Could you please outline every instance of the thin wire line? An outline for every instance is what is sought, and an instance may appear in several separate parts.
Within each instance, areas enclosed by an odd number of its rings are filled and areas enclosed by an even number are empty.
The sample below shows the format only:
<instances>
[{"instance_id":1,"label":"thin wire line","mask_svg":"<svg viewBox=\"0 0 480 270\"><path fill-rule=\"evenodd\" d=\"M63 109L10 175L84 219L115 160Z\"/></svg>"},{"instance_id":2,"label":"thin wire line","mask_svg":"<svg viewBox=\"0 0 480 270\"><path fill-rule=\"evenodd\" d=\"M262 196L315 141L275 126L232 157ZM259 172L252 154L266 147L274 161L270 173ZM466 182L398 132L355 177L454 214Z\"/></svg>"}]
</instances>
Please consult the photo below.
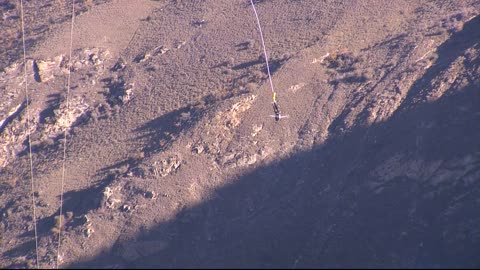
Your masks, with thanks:
<instances>
[{"instance_id":1,"label":"thin wire line","mask_svg":"<svg viewBox=\"0 0 480 270\"><path fill-rule=\"evenodd\" d=\"M66 170L65 165L66 161L67 139L67 133L68 129L65 127L64 134L64 138L63 161L62 170L61 189L60 204L59 221L60 225L58 235L58 246L57 253L56 268L58 269L59 265L61 245L61 235L63 218L62 214L63 210L63 203L64 187ZM73 36L74 25L75 11L75 0L72 0L72 13L70 37L69 61L68 68L67 83L66 106L66 110L68 113L69 105L69 97L71 78L71 64L72 58Z\"/></svg>"},{"instance_id":2,"label":"thin wire line","mask_svg":"<svg viewBox=\"0 0 480 270\"><path fill-rule=\"evenodd\" d=\"M29 102L28 87L28 80L26 62L26 47L25 38L24 19L24 15L23 0L20 0L21 23L22 37L23 49L24 75L25 85L26 107L27 121L26 125L28 141L29 149L30 174L31 182L31 187L32 201L33 211L34 233L35 242L36 260L36 266L38 270L39 268L38 239L37 229L36 210L36 205L34 187L33 161L32 156L31 138L30 125L29 126L30 120Z\"/></svg>"},{"instance_id":3,"label":"thin wire line","mask_svg":"<svg viewBox=\"0 0 480 270\"><path fill-rule=\"evenodd\" d=\"M254 13L256 17L257 22L261 40L262 42L265 59L266 63L269 80L272 92L275 93L271 76L268 59L265 43L262 30L260 23L260 21L253 1L254 0L250 0Z\"/></svg>"}]
</instances>

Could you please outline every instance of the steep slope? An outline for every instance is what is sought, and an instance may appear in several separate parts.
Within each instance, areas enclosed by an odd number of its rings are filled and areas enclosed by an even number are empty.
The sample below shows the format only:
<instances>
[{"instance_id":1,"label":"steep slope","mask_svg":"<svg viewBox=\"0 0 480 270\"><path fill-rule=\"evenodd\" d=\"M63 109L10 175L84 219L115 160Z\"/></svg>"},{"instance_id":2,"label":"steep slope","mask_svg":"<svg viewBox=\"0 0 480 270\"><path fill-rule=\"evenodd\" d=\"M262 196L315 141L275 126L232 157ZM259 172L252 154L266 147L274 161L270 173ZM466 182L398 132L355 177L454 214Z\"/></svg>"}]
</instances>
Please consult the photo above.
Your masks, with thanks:
<instances>
[{"instance_id":1,"label":"steep slope","mask_svg":"<svg viewBox=\"0 0 480 270\"><path fill-rule=\"evenodd\" d=\"M71 104L67 111L64 95L68 24L51 34L31 53L32 95L35 191L38 223L40 264L45 267L55 267L58 238L58 219L63 147L60 134L65 129L69 130L64 197L61 260L62 266L117 267L474 267L480 264L474 253L479 247L478 215L479 131L479 51L480 3L476 1L454 2L384 1L256 1L271 57L279 103L288 118L276 123L271 117L271 98L252 12L248 1L137 1L108 2L78 17L73 64ZM4 267L33 267L35 258L28 158L26 149L24 95L14 86L22 83L22 63L16 63L2 73L5 91L13 91L8 102L2 102L3 121L0 126L4 150L2 170L1 263ZM140 6L131 14L123 14L123 6ZM102 25L92 33L99 21Z\"/></svg>"}]
</instances>

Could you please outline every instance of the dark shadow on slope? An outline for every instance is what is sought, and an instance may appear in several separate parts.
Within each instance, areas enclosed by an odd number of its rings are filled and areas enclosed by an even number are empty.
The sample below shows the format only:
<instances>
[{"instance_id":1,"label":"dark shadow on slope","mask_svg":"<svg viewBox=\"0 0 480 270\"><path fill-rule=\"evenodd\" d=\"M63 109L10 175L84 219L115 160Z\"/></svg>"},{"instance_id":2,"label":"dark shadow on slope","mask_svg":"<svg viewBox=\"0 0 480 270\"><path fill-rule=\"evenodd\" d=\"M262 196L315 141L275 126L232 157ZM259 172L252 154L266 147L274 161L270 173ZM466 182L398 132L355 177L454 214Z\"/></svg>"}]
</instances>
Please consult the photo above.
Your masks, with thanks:
<instances>
[{"instance_id":1,"label":"dark shadow on slope","mask_svg":"<svg viewBox=\"0 0 480 270\"><path fill-rule=\"evenodd\" d=\"M36 61L34 61L33 65L34 79L37 83L41 83L42 82L41 79L39 72L40 72L38 65Z\"/></svg>"},{"instance_id":2,"label":"dark shadow on slope","mask_svg":"<svg viewBox=\"0 0 480 270\"><path fill-rule=\"evenodd\" d=\"M80 219L91 210L97 209L101 206L103 195L103 189L113 182L118 175L109 172L102 180L86 189L65 192L63 198L63 212L64 216L68 212L72 212L77 219ZM59 208L55 213L50 216L37 220L37 232L39 237L48 236L55 225L55 218L61 213ZM34 237L34 232L33 229L21 234L20 237ZM80 225L81 224L76 224L78 220L72 219L70 223L64 225L68 227Z\"/></svg>"},{"instance_id":3,"label":"dark shadow on slope","mask_svg":"<svg viewBox=\"0 0 480 270\"><path fill-rule=\"evenodd\" d=\"M112 183L118 175L114 173L108 173L102 180L97 183L86 189L66 192L64 195L63 210L65 212L73 212L75 216L82 216L86 214L91 210L96 209L100 207L102 202L104 189ZM88 201L84 199L88 197ZM93 193L96 196L92 196ZM59 212L55 214L58 215Z\"/></svg>"},{"instance_id":4,"label":"dark shadow on slope","mask_svg":"<svg viewBox=\"0 0 480 270\"><path fill-rule=\"evenodd\" d=\"M232 67L232 70L239 70L246 69L253 66L261 64L264 64L265 66L262 68L262 72L266 74L268 74L267 66L265 65L265 59L264 59L263 55L261 55L258 60L249 61L244 63L239 64ZM290 58L287 57L282 57L284 58L274 59L269 59L269 65L270 71L272 75Z\"/></svg>"},{"instance_id":5,"label":"dark shadow on slope","mask_svg":"<svg viewBox=\"0 0 480 270\"><path fill-rule=\"evenodd\" d=\"M51 122L55 116L55 115L54 111L60 107L61 99L61 95L57 93L54 94L49 94L47 97L46 105L46 109L45 109L39 113L39 122L42 123L46 123L49 118Z\"/></svg>"},{"instance_id":6,"label":"dark shadow on slope","mask_svg":"<svg viewBox=\"0 0 480 270\"><path fill-rule=\"evenodd\" d=\"M73 216L71 219L64 218L64 223L62 227L62 231L69 230L84 224L84 215L88 213L91 210L101 207L103 196L103 190L115 179L116 175L114 174L109 174L101 181L86 189L75 191L70 191L65 193L63 199L63 217L68 216L68 212L72 212ZM58 233L56 222L56 218L59 216L60 210L59 208L55 213L50 216L37 220L37 233L39 238L44 237L56 236ZM22 244L5 251L2 255L6 257L16 258L23 256L33 250L35 250L35 241L31 240ZM33 239L35 235L32 227L31 229L20 235L20 237L27 237ZM15 264L6 268L14 268Z\"/></svg>"},{"instance_id":7,"label":"dark shadow on slope","mask_svg":"<svg viewBox=\"0 0 480 270\"><path fill-rule=\"evenodd\" d=\"M401 34L387 40L383 41L377 43L372 46L373 48L378 47L388 46L388 48L392 49L399 48L402 44L403 40L409 36L406 34ZM363 49L366 50L368 49Z\"/></svg>"},{"instance_id":8,"label":"dark shadow on slope","mask_svg":"<svg viewBox=\"0 0 480 270\"><path fill-rule=\"evenodd\" d=\"M103 94L110 106L121 105L123 105L122 97L126 94L126 84L125 79L121 76L117 78L110 78L102 79L101 82L105 83L105 88L109 90Z\"/></svg>"},{"instance_id":9,"label":"dark shadow on slope","mask_svg":"<svg viewBox=\"0 0 480 270\"><path fill-rule=\"evenodd\" d=\"M17 111L5 119L3 123L0 126L0 134L2 133L6 126L14 120L26 107L26 101L23 101Z\"/></svg>"},{"instance_id":10,"label":"dark shadow on slope","mask_svg":"<svg viewBox=\"0 0 480 270\"><path fill-rule=\"evenodd\" d=\"M33 240L24 243L18 246L3 253L3 256L14 258L20 257L21 256L25 256L25 254L28 254L28 251L33 250L35 250L35 241ZM14 267L8 267L5 269L14 269Z\"/></svg>"},{"instance_id":11,"label":"dark shadow on slope","mask_svg":"<svg viewBox=\"0 0 480 270\"><path fill-rule=\"evenodd\" d=\"M8 1L2 1L1 3L0 1L0 6L2 13L6 11L12 10L16 8L16 5L11 3Z\"/></svg>"},{"instance_id":12,"label":"dark shadow on slope","mask_svg":"<svg viewBox=\"0 0 480 270\"><path fill-rule=\"evenodd\" d=\"M195 106L186 106L186 107L172 111L150 121L134 131L139 134L136 138L136 140L144 141L144 147L135 154L127 159L101 169L97 175L101 175L106 173L113 172L120 175L128 173L131 173L135 176L143 178L146 174L145 169L140 165L145 158L162 151L172 144L175 139L183 131L191 127L201 115L202 110Z\"/></svg>"},{"instance_id":13,"label":"dark shadow on slope","mask_svg":"<svg viewBox=\"0 0 480 270\"><path fill-rule=\"evenodd\" d=\"M152 228L149 232L129 242L120 242L100 256L87 262L80 262L70 267L100 267L115 264L124 267L171 268L238 267L242 268L371 267L406 267L410 268L441 267L479 267L477 252L480 248L477 225L480 221L479 207L480 183L480 129L478 125L480 118L480 97L477 84L472 78L468 87L451 91L433 103L424 103L395 114L387 121L364 129L359 127L346 134L333 137L323 146L256 170L239 178L231 185L218 189L212 199L192 208L180 211L176 218ZM440 74L467 48L472 47L479 38L471 28L478 23L478 17L465 25L464 29L440 47L438 62L412 88L408 98L421 96L422 87L428 88L428 82ZM151 253L141 248L135 250L140 256L136 258L121 256L125 246L147 244L153 241L167 245L159 252ZM381 177L382 172L392 175L388 181ZM474 41L466 40L468 34Z\"/></svg>"},{"instance_id":14,"label":"dark shadow on slope","mask_svg":"<svg viewBox=\"0 0 480 270\"><path fill-rule=\"evenodd\" d=\"M264 60L260 59L252 61L250 61L236 65L231 68L234 70L239 70L248 68L252 66L257 65L264 63Z\"/></svg>"},{"instance_id":15,"label":"dark shadow on slope","mask_svg":"<svg viewBox=\"0 0 480 270\"><path fill-rule=\"evenodd\" d=\"M136 159L132 157L133 158L129 158L123 161L118 162L112 165L100 169L97 175L106 173L110 171L118 171L116 172L126 171L129 169L127 168L132 168L138 165L139 161L139 160Z\"/></svg>"},{"instance_id":16,"label":"dark shadow on slope","mask_svg":"<svg viewBox=\"0 0 480 270\"><path fill-rule=\"evenodd\" d=\"M190 105L185 107L172 111L148 122L134 131L140 134L137 138L137 140L146 140L145 147L142 149L146 157L154 153L157 153L163 150L172 143L179 134L184 130L192 126L198 118L202 110Z\"/></svg>"},{"instance_id":17,"label":"dark shadow on slope","mask_svg":"<svg viewBox=\"0 0 480 270\"><path fill-rule=\"evenodd\" d=\"M252 47L254 43L251 41L246 41L248 42L243 42L235 45L235 46L237 49L237 51L242 51L247 50Z\"/></svg>"},{"instance_id":18,"label":"dark shadow on slope","mask_svg":"<svg viewBox=\"0 0 480 270\"><path fill-rule=\"evenodd\" d=\"M211 199L191 208L180 211L174 219L157 225L131 241L118 242L113 247L87 262L79 262L68 267L102 267L114 265L122 267L139 268L308 268L316 267L421 268L465 267L472 268L480 266L479 208L480 186L480 97L477 84L445 95L436 101L397 113L387 121L365 128L358 127L347 134L336 136L317 148L261 168L242 176L231 184L215 191ZM139 247L158 242L158 251ZM135 254L126 257L122 252L128 245ZM393 175L388 181L381 174Z\"/></svg>"},{"instance_id":19,"label":"dark shadow on slope","mask_svg":"<svg viewBox=\"0 0 480 270\"><path fill-rule=\"evenodd\" d=\"M273 59L269 61L269 65L270 71L272 75L276 72L282 67L285 62L289 60L289 57L283 57L285 58ZM268 71L265 64L265 67L261 70L266 74L268 74Z\"/></svg>"}]
</instances>

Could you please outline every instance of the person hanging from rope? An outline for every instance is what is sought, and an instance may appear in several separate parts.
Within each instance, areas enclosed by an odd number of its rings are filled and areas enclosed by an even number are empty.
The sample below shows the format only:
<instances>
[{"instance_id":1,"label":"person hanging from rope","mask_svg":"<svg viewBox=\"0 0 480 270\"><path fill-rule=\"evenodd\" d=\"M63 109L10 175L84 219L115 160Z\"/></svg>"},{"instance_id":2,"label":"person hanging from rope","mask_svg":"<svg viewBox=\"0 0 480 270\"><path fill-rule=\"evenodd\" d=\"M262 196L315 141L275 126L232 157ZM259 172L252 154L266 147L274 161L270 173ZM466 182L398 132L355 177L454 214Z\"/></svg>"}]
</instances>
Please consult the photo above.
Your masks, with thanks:
<instances>
[{"instance_id":1,"label":"person hanging from rope","mask_svg":"<svg viewBox=\"0 0 480 270\"><path fill-rule=\"evenodd\" d=\"M276 121L279 121L281 117L281 115L276 99L276 92L273 92L273 103L272 101L274 113L275 114L274 116Z\"/></svg>"},{"instance_id":2,"label":"person hanging from rope","mask_svg":"<svg viewBox=\"0 0 480 270\"><path fill-rule=\"evenodd\" d=\"M273 92L272 97L273 100L272 105L273 105L274 115L271 115L271 117L274 117L276 121L278 121L282 118L286 118L289 116L285 115L282 115L279 108L276 98L276 92Z\"/></svg>"},{"instance_id":3,"label":"person hanging from rope","mask_svg":"<svg viewBox=\"0 0 480 270\"><path fill-rule=\"evenodd\" d=\"M282 118L285 118L289 116L281 115L279 108L279 107L276 100L276 93L274 89L273 84L272 78L269 65L267 52L260 22L254 3L254 0L250 0L252 8L254 12L257 22L259 32L262 43L263 51L265 59L268 75L269 80L272 93L274 115L271 115L271 117L274 117L276 121L278 121Z\"/></svg>"}]
</instances>

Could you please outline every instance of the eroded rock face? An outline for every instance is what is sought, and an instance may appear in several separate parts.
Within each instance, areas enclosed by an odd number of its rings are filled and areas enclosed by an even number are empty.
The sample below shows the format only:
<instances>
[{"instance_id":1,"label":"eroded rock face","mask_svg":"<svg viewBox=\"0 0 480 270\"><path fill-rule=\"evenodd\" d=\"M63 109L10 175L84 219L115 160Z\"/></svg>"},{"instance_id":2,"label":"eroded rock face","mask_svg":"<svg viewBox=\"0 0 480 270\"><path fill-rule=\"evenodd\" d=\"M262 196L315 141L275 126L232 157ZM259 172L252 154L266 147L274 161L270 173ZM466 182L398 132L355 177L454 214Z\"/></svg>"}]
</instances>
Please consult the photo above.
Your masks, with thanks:
<instances>
[{"instance_id":1,"label":"eroded rock face","mask_svg":"<svg viewBox=\"0 0 480 270\"><path fill-rule=\"evenodd\" d=\"M27 149L24 143L28 138L29 134L34 133L37 127L38 118L34 118L29 121L27 121L26 115L24 115L18 119L13 120L9 125L3 128L0 134L0 168L3 168L9 164L12 160L16 158L18 154Z\"/></svg>"},{"instance_id":2,"label":"eroded rock face","mask_svg":"<svg viewBox=\"0 0 480 270\"><path fill-rule=\"evenodd\" d=\"M84 48L76 51L72 57L72 61L69 61L68 56L63 55L59 55L52 58L42 59L37 59L33 61L32 71L36 82L43 83L47 82L54 78L68 73L69 66L71 67L71 71L73 72L88 68L92 68L97 72L103 72L105 68L102 64L106 61L111 59L111 55L108 50L100 48Z\"/></svg>"},{"instance_id":3,"label":"eroded rock face","mask_svg":"<svg viewBox=\"0 0 480 270\"><path fill-rule=\"evenodd\" d=\"M167 158L153 164L153 169L154 175L164 177L173 173L180 167L181 163L181 158L178 156L172 156Z\"/></svg>"},{"instance_id":4,"label":"eroded rock face","mask_svg":"<svg viewBox=\"0 0 480 270\"><path fill-rule=\"evenodd\" d=\"M16 157L21 152L26 149L26 141L28 136L40 131L42 133L38 136L42 142L48 139L55 139L66 131L69 132L72 127L82 118L89 109L89 105L80 97L74 97L68 101L68 107L65 101L60 104L59 108L54 111L54 117L52 123L40 123L39 110L31 107L27 116L26 106L21 104L7 114L8 117L2 120L0 139L0 167L4 167ZM18 116L11 118L17 114Z\"/></svg>"},{"instance_id":5,"label":"eroded rock face","mask_svg":"<svg viewBox=\"0 0 480 270\"><path fill-rule=\"evenodd\" d=\"M101 48L86 48L80 50L76 52L76 58L72 59L72 63L73 71L84 69L88 67L94 67L98 72L103 72L105 68L103 64L107 61L111 59L111 54L109 50Z\"/></svg>"},{"instance_id":6,"label":"eroded rock face","mask_svg":"<svg viewBox=\"0 0 480 270\"><path fill-rule=\"evenodd\" d=\"M7 119L13 114L17 107L25 101L25 82L24 65L19 63L14 63L9 67L5 68L5 72L0 72L0 127L3 127ZM33 73L31 72L33 64L33 60L29 60L26 64L27 68L27 79L29 83L33 81Z\"/></svg>"},{"instance_id":7,"label":"eroded rock face","mask_svg":"<svg viewBox=\"0 0 480 270\"><path fill-rule=\"evenodd\" d=\"M225 151L231 141L236 128L241 122L241 117L245 111L249 110L256 98L256 95L250 95L238 101L228 108L219 112L214 116L213 120L204 127L206 136L202 136L202 141L192 145L192 149L195 153L208 155L219 164L223 164L233 159L240 158L240 156L232 154L230 151ZM254 131L258 133L262 129L257 127ZM249 162L245 162L244 164L248 163L253 164L251 161Z\"/></svg>"},{"instance_id":8,"label":"eroded rock face","mask_svg":"<svg viewBox=\"0 0 480 270\"><path fill-rule=\"evenodd\" d=\"M33 66L33 70L36 81L43 83L48 81L54 78L54 77L62 74L62 72L68 72L66 63L64 55L60 55L53 58L54 59L35 60Z\"/></svg>"},{"instance_id":9,"label":"eroded rock face","mask_svg":"<svg viewBox=\"0 0 480 270\"><path fill-rule=\"evenodd\" d=\"M121 199L120 192L121 188L119 187L110 187L106 186L103 192L103 196L101 205L102 207L104 206L108 208L109 209L113 209L117 207L118 207L122 200Z\"/></svg>"},{"instance_id":10,"label":"eroded rock face","mask_svg":"<svg viewBox=\"0 0 480 270\"><path fill-rule=\"evenodd\" d=\"M111 59L111 54L107 49L99 48L84 48L74 52L71 61L64 55L58 55L51 58L27 60L25 67L22 62L15 63L0 73L0 169L16 158L17 154L25 150L28 135L37 132L40 142L54 139L66 131L68 132L95 106L78 91L69 93L68 102L66 96L60 95L65 91L63 82L55 83L56 78L64 79L70 68L71 72L90 73L99 76L106 70L105 62ZM49 121L41 120L41 114L49 110L53 110L53 115L49 116ZM52 92L58 93L59 97L54 106L49 100ZM131 88L124 99L130 99L133 91ZM28 114L27 111L27 98L26 91L28 91Z\"/></svg>"},{"instance_id":11,"label":"eroded rock face","mask_svg":"<svg viewBox=\"0 0 480 270\"><path fill-rule=\"evenodd\" d=\"M68 104L65 102L61 104L60 108L54 111L56 122L54 127L62 129L68 129L73 126L78 119L85 114L89 107L85 100L80 97L75 97L69 100Z\"/></svg>"}]
</instances>

